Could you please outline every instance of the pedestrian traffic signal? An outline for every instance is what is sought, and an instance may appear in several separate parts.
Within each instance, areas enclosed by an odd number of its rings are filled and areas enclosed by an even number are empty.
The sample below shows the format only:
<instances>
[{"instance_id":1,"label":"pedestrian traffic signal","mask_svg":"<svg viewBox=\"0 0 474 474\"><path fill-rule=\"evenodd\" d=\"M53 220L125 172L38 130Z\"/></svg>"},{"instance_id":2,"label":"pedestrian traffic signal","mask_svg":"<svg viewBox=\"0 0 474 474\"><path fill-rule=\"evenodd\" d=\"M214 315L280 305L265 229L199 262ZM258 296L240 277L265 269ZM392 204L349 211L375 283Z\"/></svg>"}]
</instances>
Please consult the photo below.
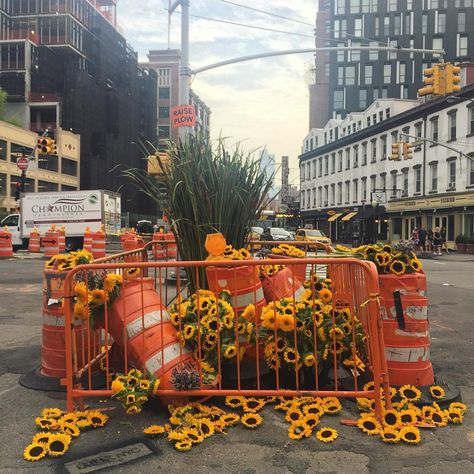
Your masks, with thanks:
<instances>
[{"instance_id":1,"label":"pedestrian traffic signal","mask_svg":"<svg viewBox=\"0 0 474 474\"><path fill-rule=\"evenodd\" d=\"M457 84L461 81L461 77L459 75L461 68L452 64L447 63L445 67L445 74L446 92L447 94L461 91L461 86Z\"/></svg>"},{"instance_id":2,"label":"pedestrian traffic signal","mask_svg":"<svg viewBox=\"0 0 474 474\"><path fill-rule=\"evenodd\" d=\"M56 155L57 155L57 146L55 140L51 138L47 137L44 137L37 140L39 154Z\"/></svg>"},{"instance_id":3,"label":"pedestrian traffic signal","mask_svg":"<svg viewBox=\"0 0 474 474\"><path fill-rule=\"evenodd\" d=\"M439 67L441 66L436 63L433 67L424 69L423 73L424 73L423 83L425 87L418 89L418 96L435 95L440 95L440 76L443 75L444 77L444 69Z\"/></svg>"},{"instance_id":4,"label":"pedestrian traffic signal","mask_svg":"<svg viewBox=\"0 0 474 474\"><path fill-rule=\"evenodd\" d=\"M16 182L15 196L15 200L17 201L20 200L20 194L25 191L24 181L22 177L21 180Z\"/></svg>"},{"instance_id":5,"label":"pedestrian traffic signal","mask_svg":"<svg viewBox=\"0 0 474 474\"><path fill-rule=\"evenodd\" d=\"M411 159L413 158L412 145L409 143L405 142L404 144L403 142L403 158L404 160Z\"/></svg>"},{"instance_id":6,"label":"pedestrian traffic signal","mask_svg":"<svg viewBox=\"0 0 474 474\"><path fill-rule=\"evenodd\" d=\"M400 157L400 143L393 143L392 146L391 155L389 156L389 160L398 161Z\"/></svg>"}]
</instances>

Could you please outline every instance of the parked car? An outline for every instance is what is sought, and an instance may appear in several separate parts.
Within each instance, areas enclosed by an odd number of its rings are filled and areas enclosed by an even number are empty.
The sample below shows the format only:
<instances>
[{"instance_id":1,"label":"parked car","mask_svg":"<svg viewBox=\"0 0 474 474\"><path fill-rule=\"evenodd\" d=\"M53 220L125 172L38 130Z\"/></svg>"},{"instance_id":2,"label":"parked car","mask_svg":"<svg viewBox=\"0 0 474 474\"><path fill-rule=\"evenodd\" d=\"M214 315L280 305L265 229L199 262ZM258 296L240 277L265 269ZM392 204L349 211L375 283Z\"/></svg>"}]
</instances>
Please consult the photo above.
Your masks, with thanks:
<instances>
[{"instance_id":1,"label":"parked car","mask_svg":"<svg viewBox=\"0 0 474 474\"><path fill-rule=\"evenodd\" d=\"M270 233L274 241L293 241L294 239L291 233L283 228L277 227L273 227L271 228L270 229Z\"/></svg>"},{"instance_id":2,"label":"parked car","mask_svg":"<svg viewBox=\"0 0 474 474\"><path fill-rule=\"evenodd\" d=\"M295 240L297 241L318 242L322 244L328 245L332 245L331 239L325 235L322 231L315 229L298 229L295 234ZM317 250L319 246L315 245L309 245L309 250Z\"/></svg>"}]
</instances>

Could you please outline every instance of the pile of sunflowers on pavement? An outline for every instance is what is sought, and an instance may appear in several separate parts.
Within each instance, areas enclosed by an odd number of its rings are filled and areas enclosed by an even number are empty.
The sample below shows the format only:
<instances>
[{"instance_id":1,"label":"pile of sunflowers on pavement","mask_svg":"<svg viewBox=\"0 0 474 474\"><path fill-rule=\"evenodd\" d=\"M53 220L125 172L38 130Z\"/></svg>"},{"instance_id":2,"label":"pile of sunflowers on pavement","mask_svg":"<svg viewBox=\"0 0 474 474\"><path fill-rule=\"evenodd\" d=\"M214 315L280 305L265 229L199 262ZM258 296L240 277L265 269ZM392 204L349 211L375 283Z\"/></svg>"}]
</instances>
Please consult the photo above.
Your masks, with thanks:
<instances>
[{"instance_id":1,"label":"pile of sunflowers on pavement","mask_svg":"<svg viewBox=\"0 0 474 474\"><path fill-rule=\"evenodd\" d=\"M182 346L191 350L200 364L202 374L174 371L173 382L177 391L199 387L200 377L203 384L215 384L220 373L242 361L259 345L264 360L269 370L314 370L316 363L321 367L330 367L333 363L364 374L367 362L364 350L365 336L362 325L350 308L333 306L331 279L311 274L303 283L304 290L299 298L287 297L265 303L256 320L256 308L253 303L238 311L233 307L231 293L225 289L218 293L203 289L185 298L178 298L168 309L171 324L176 328L176 336ZM182 405L168 404L169 419L166 423L149 425L142 430L145 437L165 437L178 451L186 451L214 436L225 434L234 426L255 429L264 423L263 409L268 406L279 412L288 425L288 437L294 441L314 436L322 443L333 443L339 436L329 419L342 413L343 407L337 397L260 397L226 396L224 405L190 401ZM356 398L359 416L353 424L362 432L384 443L418 444L421 440L421 429L462 423L466 407L462 402L442 403L446 393L441 386L429 386L430 401L422 400L421 390L413 385L406 385L396 388L390 386L391 408L383 407L381 420L375 415L373 398ZM24 451L24 459L35 462L47 456L61 456L67 452L72 441L84 432L103 427L108 419L104 409L91 409L66 413L58 408L45 408L34 421L39 430ZM137 269L128 269L124 274L101 272L77 272L74 290L73 317L92 326L103 316L105 305L110 305L119 294L125 282L141 275ZM403 275L422 271L422 265L409 245L403 243L393 247L383 244L367 245L352 249L337 245L333 256L350 256L375 262L379 274ZM119 401L127 415L139 414L150 398L160 396L160 380L134 367L127 374L115 373L111 383L112 399ZM93 261L92 254L83 250L53 257L46 263L46 268L64 271ZM235 249L228 245L220 245L209 256L209 260L240 260L243 264L252 257L247 249ZM286 267L282 264L269 264L263 259L257 270L259 277L272 278ZM296 258L304 256L303 252L287 243L273 249L274 254ZM373 389L373 381L364 385L363 390Z\"/></svg>"}]
</instances>

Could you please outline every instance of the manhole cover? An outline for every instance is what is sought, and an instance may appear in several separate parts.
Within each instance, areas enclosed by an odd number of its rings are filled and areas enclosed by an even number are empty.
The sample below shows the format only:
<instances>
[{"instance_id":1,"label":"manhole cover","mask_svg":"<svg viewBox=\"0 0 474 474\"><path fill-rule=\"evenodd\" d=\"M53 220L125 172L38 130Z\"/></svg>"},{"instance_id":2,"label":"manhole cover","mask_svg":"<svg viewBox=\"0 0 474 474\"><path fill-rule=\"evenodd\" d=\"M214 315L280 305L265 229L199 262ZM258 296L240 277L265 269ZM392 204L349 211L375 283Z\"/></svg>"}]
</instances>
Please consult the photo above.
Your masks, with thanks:
<instances>
[{"instance_id":1,"label":"manhole cover","mask_svg":"<svg viewBox=\"0 0 474 474\"><path fill-rule=\"evenodd\" d=\"M96 472L97 471L129 462L152 454L152 450L142 443L136 443L112 450L108 451L103 451L93 455L69 462L64 465L65 471L72 474Z\"/></svg>"}]
</instances>

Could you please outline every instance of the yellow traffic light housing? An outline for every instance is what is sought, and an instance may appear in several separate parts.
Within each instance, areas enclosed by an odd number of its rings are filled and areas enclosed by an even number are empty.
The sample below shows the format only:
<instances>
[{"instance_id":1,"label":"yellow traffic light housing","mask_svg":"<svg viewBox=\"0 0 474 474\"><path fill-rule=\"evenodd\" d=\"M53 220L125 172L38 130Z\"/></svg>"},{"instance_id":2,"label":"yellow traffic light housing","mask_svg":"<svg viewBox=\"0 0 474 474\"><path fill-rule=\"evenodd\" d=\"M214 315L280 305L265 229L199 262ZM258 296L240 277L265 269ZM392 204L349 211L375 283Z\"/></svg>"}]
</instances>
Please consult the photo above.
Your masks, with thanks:
<instances>
[{"instance_id":1,"label":"yellow traffic light housing","mask_svg":"<svg viewBox=\"0 0 474 474\"><path fill-rule=\"evenodd\" d=\"M461 79L459 75L461 70L461 68L448 63L446 66L446 92L447 94L461 91L461 86L457 84L460 83Z\"/></svg>"},{"instance_id":2,"label":"yellow traffic light housing","mask_svg":"<svg viewBox=\"0 0 474 474\"><path fill-rule=\"evenodd\" d=\"M404 144L403 142L403 159L405 160L412 159L413 157L412 145L409 143L405 142Z\"/></svg>"},{"instance_id":3,"label":"yellow traffic light housing","mask_svg":"<svg viewBox=\"0 0 474 474\"><path fill-rule=\"evenodd\" d=\"M441 91L442 88L440 83L444 77L444 68L440 64L436 64L432 66L434 67L424 69L424 75L423 84L426 86L418 90L418 96L435 95L443 95L445 91Z\"/></svg>"},{"instance_id":4,"label":"yellow traffic light housing","mask_svg":"<svg viewBox=\"0 0 474 474\"><path fill-rule=\"evenodd\" d=\"M47 137L42 138L38 139L38 152L41 154L53 155L57 155L57 148L56 143L54 139Z\"/></svg>"},{"instance_id":5,"label":"yellow traffic light housing","mask_svg":"<svg viewBox=\"0 0 474 474\"><path fill-rule=\"evenodd\" d=\"M391 155L389 156L389 160L396 161L398 161L400 158L400 143L394 143L393 145L392 143Z\"/></svg>"}]
</instances>

